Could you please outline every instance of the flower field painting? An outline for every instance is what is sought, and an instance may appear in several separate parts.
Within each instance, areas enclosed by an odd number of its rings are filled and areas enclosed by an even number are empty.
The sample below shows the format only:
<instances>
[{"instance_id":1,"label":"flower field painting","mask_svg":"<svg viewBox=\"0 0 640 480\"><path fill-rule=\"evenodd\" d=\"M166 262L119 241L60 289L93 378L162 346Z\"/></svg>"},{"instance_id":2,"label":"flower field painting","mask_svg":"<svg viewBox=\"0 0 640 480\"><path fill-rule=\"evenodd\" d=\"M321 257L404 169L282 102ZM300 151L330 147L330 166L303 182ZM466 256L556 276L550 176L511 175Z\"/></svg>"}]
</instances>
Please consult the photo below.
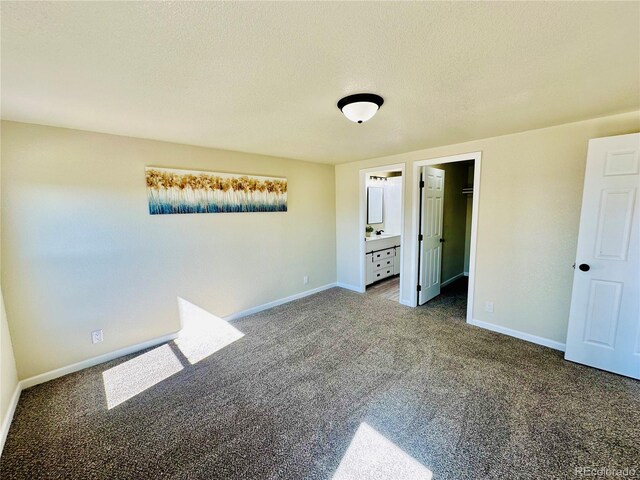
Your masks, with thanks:
<instances>
[{"instance_id":1,"label":"flower field painting","mask_svg":"<svg viewBox=\"0 0 640 480\"><path fill-rule=\"evenodd\" d=\"M167 214L215 213L260 212L287 212L287 178L282 178L245 175L145 167L149 211L150 215Z\"/></svg>"}]
</instances>

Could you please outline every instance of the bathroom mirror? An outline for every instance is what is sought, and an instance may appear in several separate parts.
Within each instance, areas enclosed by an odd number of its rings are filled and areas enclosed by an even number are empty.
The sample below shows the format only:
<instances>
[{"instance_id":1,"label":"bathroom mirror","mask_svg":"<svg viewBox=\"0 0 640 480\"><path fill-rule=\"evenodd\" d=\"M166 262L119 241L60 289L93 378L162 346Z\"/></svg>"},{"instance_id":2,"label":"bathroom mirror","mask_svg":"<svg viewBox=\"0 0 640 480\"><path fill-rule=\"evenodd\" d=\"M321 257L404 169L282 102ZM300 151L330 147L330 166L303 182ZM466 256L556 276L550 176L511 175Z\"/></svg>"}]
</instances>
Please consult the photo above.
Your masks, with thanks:
<instances>
[{"instance_id":1,"label":"bathroom mirror","mask_svg":"<svg viewBox=\"0 0 640 480\"><path fill-rule=\"evenodd\" d=\"M367 187L367 224L378 224L383 222L383 188L379 187Z\"/></svg>"}]
</instances>

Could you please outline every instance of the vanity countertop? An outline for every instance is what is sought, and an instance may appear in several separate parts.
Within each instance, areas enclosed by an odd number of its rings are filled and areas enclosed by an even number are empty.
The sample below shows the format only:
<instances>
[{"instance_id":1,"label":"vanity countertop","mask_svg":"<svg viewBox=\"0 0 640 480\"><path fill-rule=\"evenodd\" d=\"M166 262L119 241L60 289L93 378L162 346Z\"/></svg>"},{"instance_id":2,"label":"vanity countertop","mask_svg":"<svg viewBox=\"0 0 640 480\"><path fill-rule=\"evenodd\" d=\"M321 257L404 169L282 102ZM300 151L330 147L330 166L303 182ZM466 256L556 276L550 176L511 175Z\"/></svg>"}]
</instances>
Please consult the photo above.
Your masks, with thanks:
<instances>
[{"instance_id":1,"label":"vanity countertop","mask_svg":"<svg viewBox=\"0 0 640 480\"><path fill-rule=\"evenodd\" d=\"M382 234L380 235L372 235L369 237L365 237L365 241L367 242L379 240L387 238L398 237L401 235L389 234Z\"/></svg>"},{"instance_id":2,"label":"vanity countertop","mask_svg":"<svg viewBox=\"0 0 640 480\"><path fill-rule=\"evenodd\" d=\"M384 249L393 247L400 246L401 239L400 235L384 234L376 236L365 237L366 247L366 254L376 250Z\"/></svg>"}]
</instances>

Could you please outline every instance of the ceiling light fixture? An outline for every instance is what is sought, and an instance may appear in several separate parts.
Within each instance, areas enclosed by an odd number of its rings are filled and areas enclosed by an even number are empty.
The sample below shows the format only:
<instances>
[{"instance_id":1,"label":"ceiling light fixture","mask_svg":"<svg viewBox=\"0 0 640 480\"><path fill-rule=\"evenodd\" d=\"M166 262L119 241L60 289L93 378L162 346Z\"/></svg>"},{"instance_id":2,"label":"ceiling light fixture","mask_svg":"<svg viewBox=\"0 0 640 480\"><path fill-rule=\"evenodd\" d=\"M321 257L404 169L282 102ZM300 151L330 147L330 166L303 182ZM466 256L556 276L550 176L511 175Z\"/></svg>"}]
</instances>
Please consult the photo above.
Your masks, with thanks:
<instances>
[{"instance_id":1,"label":"ceiling light fixture","mask_svg":"<svg viewBox=\"0 0 640 480\"><path fill-rule=\"evenodd\" d=\"M367 121L372 118L384 102L383 98L378 95L369 93L361 93L345 97L338 101L337 106L348 119L359 124Z\"/></svg>"}]
</instances>

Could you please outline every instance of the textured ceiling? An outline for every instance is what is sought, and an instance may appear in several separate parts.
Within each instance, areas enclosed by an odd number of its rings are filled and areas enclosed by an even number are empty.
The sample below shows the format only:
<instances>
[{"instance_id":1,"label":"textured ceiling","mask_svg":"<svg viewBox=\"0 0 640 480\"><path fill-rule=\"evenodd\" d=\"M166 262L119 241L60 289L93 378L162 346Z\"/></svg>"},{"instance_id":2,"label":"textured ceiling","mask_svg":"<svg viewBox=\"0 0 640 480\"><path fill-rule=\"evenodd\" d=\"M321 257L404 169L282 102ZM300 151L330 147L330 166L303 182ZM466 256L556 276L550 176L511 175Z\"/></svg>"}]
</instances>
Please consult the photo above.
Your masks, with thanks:
<instances>
[{"instance_id":1,"label":"textured ceiling","mask_svg":"<svg viewBox=\"0 0 640 480\"><path fill-rule=\"evenodd\" d=\"M279 2L142 3L134 2L1 2L2 118L7 119L331 163L339 163L531 129L640 108L640 2L395 3ZM369 122L359 126L345 119L334 104L344 95L371 91L386 99L380 112Z\"/></svg>"}]
</instances>

